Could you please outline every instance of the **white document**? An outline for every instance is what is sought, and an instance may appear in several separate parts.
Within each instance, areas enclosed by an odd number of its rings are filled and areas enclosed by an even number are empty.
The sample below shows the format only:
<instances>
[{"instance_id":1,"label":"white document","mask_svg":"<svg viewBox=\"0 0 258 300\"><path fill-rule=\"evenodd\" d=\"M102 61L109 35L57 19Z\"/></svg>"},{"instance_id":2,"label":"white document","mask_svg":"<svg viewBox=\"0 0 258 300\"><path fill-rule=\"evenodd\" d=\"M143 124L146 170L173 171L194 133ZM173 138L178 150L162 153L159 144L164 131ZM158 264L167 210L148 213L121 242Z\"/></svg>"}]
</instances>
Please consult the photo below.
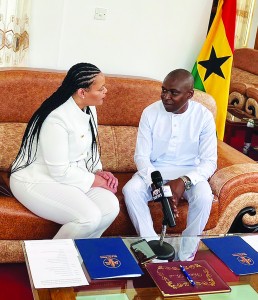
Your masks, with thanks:
<instances>
[{"instance_id":1,"label":"white document","mask_svg":"<svg viewBox=\"0 0 258 300\"><path fill-rule=\"evenodd\" d=\"M86 278L78 258L78 253L72 240L68 239L57 239L53 240L38 240L26 241L24 242L29 264L33 282L35 288L43 288L66 287L87 285L89 284Z\"/></svg>"},{"instance_id":2,"label":"white document","mask_svg":"<svg viewBox=\"0 0 258 300\"><path fill-rule=\"evenodd\" d=\"M248 243L252 248L258 252L258 235L256 234L252 234L254 235L249 235L241 237L244 241Z\"/></svg>"}]
</instances>

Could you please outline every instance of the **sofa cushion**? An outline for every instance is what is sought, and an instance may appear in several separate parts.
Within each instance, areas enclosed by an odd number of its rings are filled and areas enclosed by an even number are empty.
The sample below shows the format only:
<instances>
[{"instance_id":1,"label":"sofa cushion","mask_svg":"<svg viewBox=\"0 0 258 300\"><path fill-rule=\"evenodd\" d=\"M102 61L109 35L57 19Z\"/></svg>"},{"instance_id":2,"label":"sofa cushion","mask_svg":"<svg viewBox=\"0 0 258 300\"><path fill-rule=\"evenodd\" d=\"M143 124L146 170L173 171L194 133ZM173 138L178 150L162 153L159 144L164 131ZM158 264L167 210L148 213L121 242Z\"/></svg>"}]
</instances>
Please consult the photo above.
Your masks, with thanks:
<instances>
[{"instance_id":1,"label":"sofa cushion","mask_svg":"<svg viewBox=\"0 0 258 300\"><path fill-rule=\"evenodd\" d=\"M98 119L98 123L102 125L129 126L133 126L137 127L138 125L141 114L144 108L150 104L160 99L161 89L162 84L160 81L146 78L128 77L106 75L106 78L107 96L102 106L97 106Z\"/></svg>"},{"instance_id":2,"label":"sofa cushion","mask_svg":"<svg viewBox=\"0 0 258 300\"><path fill-rule=\"evenodd\" d=\"M61 226L51 221L46 220L41 218L37 216L31 212L13 197L7 196L0 196L0 205L1 209L0 220L1 227L0 234L0 240L10 240L15 239L15 240L38 239L48 239L53 237L60 227ZM0 173L0 176L2 176L5 182L8 180L6 172Z\"/></svg>"},{"instance_id":3,"label":"sofa cushion","mask_svg":"<svg viewBox=\"0 0 258 300\"><path fill-rule=\"evenodd\" d=\"M99 125L98 129L101 148L101 159L104 169L113 172L136 172L136 167L133 160L137 134L137 127L129 126L109 126ZM18 152L27 123L0 123L0 171L8 171Z\"/></svg>"},{"instance_id":4,"label":"sofa cushion","mask_svg":"<svg viewBox=\"0 0 258 300\"><path fill-rule=\"evenodd\" d=\"M13 196L9 188L4 180L1 175L0 173L0 196L11 197Z\"/></svg>"},{"instance_id":5,"label":"sofa cushion","mask_svg":"<svg viewBox=\"0 0 258 300\"><path fill-rule=\"evenodd\" d=\"M242 70L244 70L248 72L253 74L258 75L258 58L257 60L258 55L258 51L257 49L247 48L241 48L239 49L235 49L233 56L233 66Z\"/></svg>"},{"instance_id":6,"label":"sofa cushion","mask_svg":"<svg viewBox=\"0 0 258 300\"><path fill-rule=\"evenodd\" d=\"M66 73L63 71L57 71L54 73L45 69L43 73L41 70L28 68L16 68L12 69L4 68L0 68L0 90L3 91L1 98L5 100L0 102L0 122L21 122L25 123L28 122L32 115L42 102L56 90L61 83Z\"/></svg>"},{"instance_id":7,"label":"sofa cushion","mask_svg":"<svg viewBox=\"0 0 258 300\"><path fill-rule=\"evenodd\" d=\"M41 218L37 216L32 213L21 204L13 197L0 197L0 204L1 210L0 219L1 227L0 236L0 240L10 240L14 239L16 240L37 239L48 239L53 237L60 227L60 225L50 221Z\"/></svg>"},{"instance_id":8,"label":"sofa cushion","mask_svg":"<svg viewBox=\"0 0 258 300\"><path fill-rule=\"evenodd\" d=\"M240 69L236 67L234 67L232 68L231 79L231 83L233 83L240 82L245 83L247 88L250 86L257 85L258 83L258 76L254 74L248 72L244 70Z\"/></svg>"},{"instance_id":9,"label":"sofa cushion","mask_svg":"<svg viewBox=\"0 0 258 300\"><path fill-rule=\"evenodd\" d=\"M19 150L22 138L27 124L25 123L8 123L2 122L4 123L0 123L0 171L8 171Z\"/></svg>"},{"instance_id":10,"label":"sofa cushion","mask_svg":"<svg viewBox=\"0 0 258 300\"><path fill-rule=\"evenodd\" d=\"M246 93L246 89L247 89L249 85L247 83L241 82L231 82L230 84L230 88L229 92L231 93L233 92L237 92L244 95Z\"/></svg>"},{"instance_id":11,"label":"sofa cushion","mask_svg":"<svg viewBox=\"0 0 258 300\"><path fill-rule=\"evenodd\" d=\"M216 115L217 111L216 102L215 102L213 97L210 95L199 90L195 89L193 99L197 102L202 104L203 105L212 112L214 119L216 119Z\"/></svg>"},{"instance_id":12,"label":"sofa cushion","mask_svg":"<svg viewBox=\"0 0 258 300\"><path fill-rule=\"evenodd\" d=\"M129 126L109 126L99 125L98 130L101 149L101 160L103 165L103 169L113 172L136 172L136 167L133 159L137 135L137 127Z\"/></svg>"}]
</instances>

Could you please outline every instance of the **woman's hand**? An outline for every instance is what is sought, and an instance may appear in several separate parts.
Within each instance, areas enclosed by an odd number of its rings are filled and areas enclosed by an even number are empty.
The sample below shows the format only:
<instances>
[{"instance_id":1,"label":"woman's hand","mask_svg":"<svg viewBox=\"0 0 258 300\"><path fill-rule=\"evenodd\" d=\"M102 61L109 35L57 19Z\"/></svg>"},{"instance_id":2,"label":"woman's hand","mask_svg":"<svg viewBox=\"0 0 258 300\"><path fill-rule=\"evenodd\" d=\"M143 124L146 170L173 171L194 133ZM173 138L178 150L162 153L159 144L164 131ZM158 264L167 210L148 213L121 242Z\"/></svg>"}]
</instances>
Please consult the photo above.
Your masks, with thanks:
<instances>
[{"instance_id":1,"label":"woman's hand","mask_svg":"<svg viewBox=\"0 0 258 300\"><path fill-rule=\"evenodd\" d=\"M112 173L107 171L100 170L95 173L95 174L102 177L107 180L107 184L110 188L115 189L117 189L118 185L118 180Z\"/></svg>"},{"instance_id":2,"label":"woman's hand","mask_svg":"<svg viewBox=\"0 0 258 300\"><path fill-rule=\"evenodd\" d=\"M106 178L103 177L105 176L100 176L98 173L99 173L98 171L95 175L94 183L93 181L92 187L101 187L106 189L109 190L115 194L117 192L117 188L118 184L108 184L108 180L106 175L105 175ZM117 183L118 183L117 179L115 178Z\"/></svg>"}]
</instances>

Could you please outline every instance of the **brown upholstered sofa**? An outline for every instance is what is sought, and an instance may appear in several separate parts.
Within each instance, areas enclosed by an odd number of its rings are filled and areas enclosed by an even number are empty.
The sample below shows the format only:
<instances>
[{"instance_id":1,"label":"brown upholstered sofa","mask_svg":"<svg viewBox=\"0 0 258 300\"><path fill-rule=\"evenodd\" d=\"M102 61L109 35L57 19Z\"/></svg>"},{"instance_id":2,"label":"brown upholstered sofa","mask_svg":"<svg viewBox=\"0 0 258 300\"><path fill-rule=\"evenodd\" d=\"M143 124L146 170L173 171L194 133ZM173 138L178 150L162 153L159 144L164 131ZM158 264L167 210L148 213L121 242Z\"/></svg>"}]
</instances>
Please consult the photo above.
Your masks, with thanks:
<instances>
[{"instance_id":1,"label":"brown upholstered sofa","mask_svg":"<svg viewBox=\"0 0 258 300\"><path fill-rule=\"evenodd\" d=\"M135 231L128 216L123 200L121 190L123 186L131 177L136 170L133 160L134 150L139 119L143 109L149 104L160 98L161 82L149 79L111 75L106 77L106 84L108 91L108 95L103 105L98 108L99 132L103 165L105 169L114 172L119 179L119 190L117 194L120 201L120 212L117 218L104 235L118 236L135 235ZM63 79L66 72L40 69L0 69L0 173L8 186L8 169L18 150L25 127L32 114L42 101L54 91ZM215 196L210 217L205 230L205 234L227 233L239 212L244 209L244 223L254 228L258 221L256 211L258 207L258 165L252 160L219 140L218 147L219 160L217 172L209 180ZM54 236L60 225L44 220L33 214L20 204L14 197L0 196L0 262L12 262L24 260L20 241L28 239L48 239ZM179 206L180 216L176 221L176 227L168 229L168 234L182 232L186 224L187 202L183 201ZM150 202L150 206L157 232L161 232L162 215L161 204ZM212 97L206 93L195 91L196 101L200 101L216 114L216 106ZM236 230L237 226L244 227L236 224L231 228Z\"/></svg>"},{"instance_id":2,"label":"brown upholstered sofa","mask_svg":"<svg viewBox=\"0 0 258 300\"><path fill-rule=\"evenodd\" d=\"M231 76L230 88L229 101L229 105L233 105L238 108L243 110L251 114L252 110L247 107L254 104L251 99L251 104L247 101L250 96L250 92L253 96L252 88L258 88L258 50L249 48L241 48L235 50L233 56L233 64ZM258 97L254 98L258 103ZM247 92L250 87L251 91Z\"/></svg>"}]
</instances>

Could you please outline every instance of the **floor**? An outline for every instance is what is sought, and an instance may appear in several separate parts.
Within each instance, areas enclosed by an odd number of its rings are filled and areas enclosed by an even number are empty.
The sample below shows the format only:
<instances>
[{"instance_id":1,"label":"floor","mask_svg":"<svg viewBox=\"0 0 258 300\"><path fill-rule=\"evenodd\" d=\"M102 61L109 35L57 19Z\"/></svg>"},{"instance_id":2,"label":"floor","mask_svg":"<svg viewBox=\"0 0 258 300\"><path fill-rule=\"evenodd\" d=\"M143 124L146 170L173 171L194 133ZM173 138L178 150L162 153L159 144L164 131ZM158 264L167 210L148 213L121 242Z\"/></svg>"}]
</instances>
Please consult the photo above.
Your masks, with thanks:
<instances>
[{"instance_id":1,"label":"floor","mask_svg":"<svg viewBox=\"0 0 258 300\"><path fill-rule=\"evenodd\" d=\"M33 300L33 297L30 285L30 283L25 263L19 263L17 264L0 264L0 299L3 300L7 299L10 300Z\"/></svg>"}]
</instances>

